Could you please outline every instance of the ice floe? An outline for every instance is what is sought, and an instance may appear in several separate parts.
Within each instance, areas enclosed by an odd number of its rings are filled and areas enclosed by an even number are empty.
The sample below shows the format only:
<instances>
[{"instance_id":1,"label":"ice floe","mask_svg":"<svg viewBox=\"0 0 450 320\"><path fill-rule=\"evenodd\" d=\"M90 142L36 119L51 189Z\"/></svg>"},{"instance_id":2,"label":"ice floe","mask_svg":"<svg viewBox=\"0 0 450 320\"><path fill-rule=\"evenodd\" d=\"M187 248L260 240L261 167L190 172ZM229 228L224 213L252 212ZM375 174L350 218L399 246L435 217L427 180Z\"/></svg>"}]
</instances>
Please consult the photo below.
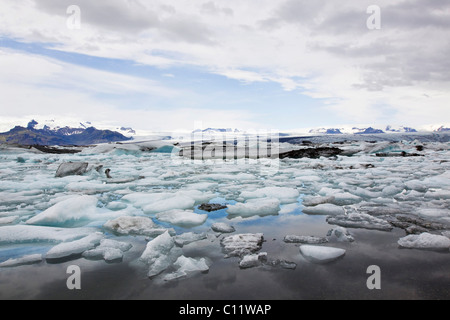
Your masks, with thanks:
<instances>
[{"instance_id":1,"label":"ice floe","mask_svg":"<svg viewBox=\"0 0 450 320\"><path fill-rule=\"evenodd\" d=\"M185 227L187 228L202 225L207 220L208 216L207 214L198 214L191 210L185 210L173 209L175 210L166 211L156 214L155 218L160 221L170 223L176 226Z\"/></svg>"},{"instance_id":2,"label":"ice floe","mask_svg":"<svg viewBox=\"0 0 450 320\"><path fill-rule=\"evenodd\" d=\"M145 250L140 257L139 261L143 262L148 267L148 271L147 275L151 278L156 276L167 269L170 266L183 254L182 249L175 245L175 242L168 232L165 232L149 242L148 243Z\"/></svg>"},{"instance_id":3,"label":"ice floe","mask_svg":"<svg viewBox=\"0 0 450 320\"><path fill-rule=\"evenodd\" d=\"M113 261L121 260L123 256L123 253L131 249L132 244L118 241L110 239L103 239L100 241L100 245L94 248L83 252L82 256L89 259L103 259L108 262Z\"/></svg>"},{"instance_id":4,"label":"ice floe","mask_svg":"<svg viewBox=\"0 0 450 320\"><path fill-rule=\"evenodd\" d=\"M264 198L260 199L250 199L246 201L248 202L242 203L237 203L234 205L230 205L227 210L228 214L234 216L248 217L257 215L261 216L268 215L275 215L279 213L280 209L280 200L273 198Z\"/></svg>"},{"instance_id":5,"label":"ice floe","mask_svg":"<svg viewBox=\"0 0 450 320\"><path fill-rule=\"evenodd\" d=\"M262 233L250 234L239 234L227 236L220 241L224 251L228 257L235 256L243 256L254 253L260 250L264 239Z\"/></svg>"},{"instance_id":6,"label":"ice floe","mask_svg":"<svg viewBox=\"0 0 450 320\"><path fill-rule=\"evenodd\" d=\"M327 243L328 239L324 237L306 236L290 235L286 235L283 241L287 243L293 243L312 244L320 244Z\"/></svg>"},{"instance_id":7,"label":"ice floe","mask_svg":"<svg viewBox=\"0 0 450 320\"><path fill-rule=\"evenodd\" d=\"M155 223L148 217L136 216L123 216L112 220L107 221L103 226L108 230L110 230L120 235L141 235L146 236L155 237L169 231L170 235L175 233L174 229L169 229L159 226Z\"/></svg>"},{"instance_id":8,"label":"ice floe","mask_svg":"<svg viewBox=\"0 0 450 320\"><path fill-rule=\"evenodd\" d=\"M308 260L314 263L322 264L331 262L336 260L340 258L346 254L346 250L338 248L310 245L300 245L300 253Z\"/></svg>"},{"instance_id":9,"label":"ice floe","mask_svg":"<svg viewBox=\"0 0 450 320\"><path fill-rule=\"evenodd\" d=\"M211 225L211 229L215 232L224 233L231 233L235 232L235 228L232 226L226 223L220 222L218 222Z\"/></svg>"},{"instance_id":10,"label":"ice floe","mask_svg":"<svg viewBox=\"0 0 450 320\"><path fill-rule=\"evenodd\" d=\"M191 243L194 242L202 240L207 239L207 234L205 233L201 233L187 232L180 235L174 236L174 240L177 245L181 247L182 247Z\"/></svg>"},{"instance_id":11,"label":"ice floe","mask_svg":"<svg viewBox=\"0 0 450 320\"><path fill-rule=\"evenodd\" d=\"M328 203L324 203L326 204L319 204L315 206L310 207L306 207L302 209L303 213L310 215L332 215L334 216L343 215L345 212L343 207Z\"/></svg>"},{"instance_id":12,"label":"ice floe","mask_svg":"<svg viewBox=\"0 0 450 320\"><path fill-rule=\"evenodd\" d=\"M172 264L176 269L176 271L170 273L164 276L164 280L168 281L191 275L198 272L203 273L207 272L209 269L208 261L204 258L198 258L198 259L182 256L181 256Z\"/></svg>"},{"instance_id":13,"label":"ice floe","mask_svg":"<svg viewBox=\"0 0 450 320\"><path fill-rule=\"evenodd\" d=\"M383 231L390 231L394 228L390 223L382 219L375 217L369 215L364 213L356 213L354 212L347 215L340 215L327 217L327 223L337 225L344 227L353 228L360 228L376 230Z\"/></svg>"},{"instance_id":14,"label":"ice floe","mask_svg":"<svg viewBox=\"0 0 450 320\"><path fill-rule=\"evenodd\" d=\"M14 267L18 266L25 265L33 264L41 262L43 258L42 254L31 254L33 255L28 255L18 258L14 259L12 258L0 263L0 268Z\"/></svg>"},{"instance_id":15,"label":"ice floe","mask_svg":"<svg viewBox=\"0 0 450 320\"><path fill-rule=\"evenodd\" d=\"M398 244L403 248L416 249L441 250L450 250L450 239L442 235L439 235L427 233L422 233L418 235L409 235L398 240Z\"/></svg>"},{"instance_id":16,"label":"ice floe","mask_svg":"<svg viewBox=\"0 0 450 320\"><path fill-rule=\"evenodd\" d=\"M93 248L100 244L101 240L105 237L102 233L96 232L85 237L81 239L69 242L60 243L52 248L48 251L45 257L48 260L67 258L69 258L72 256L80 255L84 252Z\"/></svg>"}]
</instances>

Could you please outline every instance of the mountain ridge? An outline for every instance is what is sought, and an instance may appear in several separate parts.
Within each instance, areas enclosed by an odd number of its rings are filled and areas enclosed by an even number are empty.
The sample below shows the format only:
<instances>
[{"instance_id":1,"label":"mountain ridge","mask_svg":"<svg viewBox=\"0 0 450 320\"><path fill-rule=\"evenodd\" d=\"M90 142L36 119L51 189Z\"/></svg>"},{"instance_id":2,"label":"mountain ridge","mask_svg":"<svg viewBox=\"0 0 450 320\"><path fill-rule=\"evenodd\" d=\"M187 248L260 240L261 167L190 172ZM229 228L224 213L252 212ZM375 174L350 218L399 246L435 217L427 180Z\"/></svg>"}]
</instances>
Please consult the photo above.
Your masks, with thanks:
<instances>
[{"instance_id":1,"label":"mountain ridge","mask_svg":"<svg viewBox=\"0 0 450 320\"><path fill-rule=\"evenodd\" d=\"M0 144L41 145L41 146L64 145L70 145L77 146L113 142L128 141L132 139L123 135L121 133L109 130L100 130L93 127L77 128L65 127L52 129L45 125L43 129L37 129L35 128L38 123L34 119L28 123L27 127L16 126L7 132L0 133Z\"/></svg>"}]
</instances>

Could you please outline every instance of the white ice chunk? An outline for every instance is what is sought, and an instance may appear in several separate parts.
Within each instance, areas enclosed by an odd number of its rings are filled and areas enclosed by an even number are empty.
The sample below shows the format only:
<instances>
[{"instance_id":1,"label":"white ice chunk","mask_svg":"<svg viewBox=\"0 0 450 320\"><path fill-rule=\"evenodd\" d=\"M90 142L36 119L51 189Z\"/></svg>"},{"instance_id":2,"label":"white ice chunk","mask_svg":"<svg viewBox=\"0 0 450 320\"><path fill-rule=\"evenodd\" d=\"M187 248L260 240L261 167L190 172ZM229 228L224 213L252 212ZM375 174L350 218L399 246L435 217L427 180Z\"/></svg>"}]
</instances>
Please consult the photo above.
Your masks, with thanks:
<instances>
[{"instance_id":1,"label":"white ice chunk","mask_svg":"<svg viewBox=\"0 0 450 320\"><path fill-rule=\"evenodd\" d=\"M343 227L356 228L362 228L375 230L386 231L390 231L393 229L392 225L388 222L382 219L375 217L369 215L364 213L351 213L347 215L341 215L333 217L328 217L326 221L330 224L338 225Z\"/></svg>"},{"instance_id":2,"label":"white ice chunk","mask_svg":"<svg viewBox=\"0 0 450 320\"><path fill-rule=\"evenodd\" d=\"M168 232L163 233L165 234L160 235L148 243L145 250L142 254L139 260L149 266L148 275L150 278L156 276L165 270L175 262L182 254L182 250L176 246L173 239Z\"/></svg>"},{"instance_id":3,"label":"white ice chunk","mask_svg":"<svg viewBox=\"0 0 450 320\"><path fill-rule=\"evenodd\" d=\"M152 214L177 209L181 210L194 208L195 200L190 197L182 195L176 195L171 197L158 201L143 207L143 211L147 214Z\"/></svg>"},{"instance_id":4,"label":"white ice chunk","mask_svg":"<svg viewBox=\"0 0 450 320\"><path fill-rule=\"evenodd\" d=\"M85 251L93 248L98 245L104 236L102 233L97 232L81 239L70 242L66 242L58 244L48 251L46 255L46 259L58 259L68 257L75 255L81 254Z\"/></svg>"},{"instance_id":5,"label":"white ice chunk","mask_svg":"<svg viewBox=\"0 0 450 320\"><path fill-rule=\"evenodd\" d=\"M235 228L232 226L226 223L221 222L217 222L212 225L211 228L213 231L223 233L231 233L235 232Z\"/></svg>"},{"instance_id":6,"label":"white ice chunk","mask_svg":"<svg viewBox=\"0 0 450 320\"><path fill-rule=\"evenodd\" d=\"M67 223L71 223L92 218L98 215L99 211L97 207L97 203L98 201L96 197L84 195L82 196L75 196L69 199L59 202L53 206L26 221L27 224L32 224L54 226L58 226Z\"/></svg>"},{"instance_id":7,"label":"white ice chunk","mask_svg":"<svg viewBox=\"0 0 450 320\"><path fill-rule=\"evenodd\" d=\"M101 258L107 261L121 260L123 256L123 252L128 251L132 246L131 244L110 239L102 239L99 246L93 249L83 252L82 256L86 258L92 258L96 259Z\"/></svg>"},{"instance_id":8,"label":"white ice chunk","mask_svg":"<svg viewBox=\"0 0 450 320\"><path fill-rule=\"evenodd\" d=\"M305 196L303 199L302 204L305 206L316 206L320 204L330 203L334 201L336 197L332 196Z\"/></svg>"},{"instance_id":9,"label":"white ice chunk","mask_svg":"<svg viewBox=\"0 0 450 320\"><path fill-rule=\"evenodd\" d=\"M159 226L153 222L150 218L138 216L123 216L109 221L104 224L104 228L111 230L119 234L124 235L143 235L153 237L160 235L169 230ZM174 230L170 228L169 232L174 234Z\"/></svg>"},{"instance_id":10,"label":"white ice chunk","mask_svg":"<svg viewBox=\"0 0 450 320\"><path fill-rule=\"evenodd\" d=\"M301 254L308 260L314 263L328 263L336 260L346 254L346 250L338 248L320 246L306 245L301 245L300 250Z\"/></svg>"},{"instance_id":11,"label":"white ice chunk","mask_svg":"<svg viewBox=\"0 0 450 320\"><path fill-rule=\"evenodd\" d=\"M450 198L450 191L438 189L439 190L430 190L424 194L425 198L434 199L449 200Z\"/></svg>"},{"instance_id":12,"label":"white ice chunk","mask_svg":"<svg viewBox=\"0 0 450 320\"><path fill-rule=\"evenodd\" d=\"M128 207L126 203L115 201L115 202L111 202L107 204L106 208L110 210L116 211L126 209Z\"/></svg>"},{"instance_id":13,"label":"white ice chunk","mask_svg":"<svg viewBox=\"0 0 450 320\"><path fill-rule=\"evenodd\" d=\"M228 214L233 215L238 215L244 217L248 217L256 215L262 216L267 215L276 215L280 210L280 202L278 199L266 198L261 199L257 199L249 200L245 203L238 203L234 205L230 205L227 210Z\"/></svg>"},{"instance_id":14,"label":"white ice chunk","mask_svg":"<svg viewBox=\"0 0 450 320\"><path fill-rule=\"evenodd\" d=\"M0 227L0 244L23 243L48 242L62 242L75 240L88 235L92 233L94 229L90 228L72 228L70 229L38 226L20 225L15 225L11 226L4 226Z\"/></svg>"},{"instance_id":15,"label":"white ice chunk","mask_svg":"<svg viewBox=\"0 0 450 320\"><path fill-rule=\"evenodd\" d=\"M312 207L306 207L302 209L303 213L310 215L341 215L345 213L343 207L328 203L324 203L326 204L320 204L316 206Z\"/></svg>"},{"instance_id":16,"label":"white ice chunk","mask_svg":"<svg viewBox=\"0 0 450 320\"><path fill-rule=\"evenodd\" d=\"M177 226L186 227L192 227L201 225L207 220L208 216L207 214L198 214L191 210L183 210L173 209L175 210L165 211L157 214L156 219L163 222L167 222Z\"/></svg>"},{"instance_id":17,"label":"white ice chunk","mask_svg":"<svg viewBox=\"0 0 450 320\"><path fill-rule=\"evenodd\" d=\"M328 231L327 236L333 239L334 237L337 241L346 242L353 242L354 240L354 238L346 228L340 226L336 226Z\"/></svg>"},{"instance_id":18,"label":"white ice chunk","mask_svg":"<svg viewBox=\"0 0 450 320\"><path fill-rule=\"evenodd\" d=\"M294 243L313 244L320 244L327 243L328 239L323 237L307 236L290 235L286 235L283 241L287 243Z\"/></svg>"},{"instance_id":19,"label":"white ice chunk","mask_svg":"<svg viewBox=\"0 0 450 320\"><path fill-rule=\"evenodd\" d=\"M438 235L427 233L423 233L419 235L409 235L400 239L399 239L398 243L401 247L408 248L422 249L437 250L450 250L450 239L442 235Z\"/></svg>"},{"instance_id":20,"label":"white ice chunk","mask_svg":"<svg viewBox=\"0 0 450 320\"><path fill-rule=\"evenodd\" d=\"M206 233L201 233L199 234L191 232L187 232L180 235L175 236L174 239L175 242L178 246L183 247L183 246L191 243L194 242L202 240L207 239L207 237Z\"/></svg>"},{"instance_id":21,"label":"white ice chunk","mask_svg":"<svg viewBox=\"0 0 450 320\"><path fill-rule=\"evenodd\" d=\"M263 262L267 261L267 254L266 252L263 252L256 254L245 255L239 263L240 268L244 269L249 268L260 266Z\"/></svg>"},{"instance_id":22,"label":"white ice chunk","mask_svg":"<svg viewBox=\"0 0 450 320\"><path fill-rule=\"evenodd\" d=\"M5 225L17 223L20 219L20 216L19 216L13 215L15 216L0 217L0 226Z\"/></svg>"},{"instance_id":23,"label":"white ice chunk","mask_svg":"<svg viewBox=\"0 0 450 320\"><path fill-rule=\"evenodd\" d=\"M169 274L164 277L164 280L168 281L187 276L190 274L197 272L206 272L210 269L205 258L196 259L183 256L181 256L175 261L174 265L177 269L176 271Z\"/></svg>"},{"instance_id":24,"label":"white ice chunk","mask_svg":"<svg viewBox=\"0 0 450 320\"><path fill-rule=\"evenodd\" d=\"M73 175L81 175L87 172L88 163L84 162L77 162L71 163L73 162L66 162L68 163L63 163L59 166L55 175L55 177L59 178L68 176Z\"/></svg>"},{"instance_id":25,"label":"white ice chunk","mask_svg":"<svg viewBox=\"0 0 450 320\"><path fill-rule=\"evenodd\" d=\"M1 263L0 264L0 268L5 267L14 267L23 265L27 265L42 262L43 258L41 254L34 254L32 255L28 255L15 259L8 259L8 260Z\"/></svg>"},{"instance_id":26,"label":"white ice chunk","mask_svg":"<svg viewBox=\"0 0 450 320\"><path fill-rule=\"evenodd\" d=\"M281 187L264 187L266 188L259 189L255 191L245 191L241 192L240 196L245 199L266 198L274 198L279 200L281 204L293 203L297 201L297 199L300 195L297 189L293 188Z\"/></svg>"},{"instance_id":27,"label":"white ice chunk","mask_svg":"<svg viewBox=\"0 0 450 320\"><path fill-rule=\"evenodd\" d=\"M250 254L260 250L264 239L262 233L257 233L255 234L240 234L232 235L225 237L221 240L221 243L225 252L229 256L241 256Z\"/></svg>"}]
</instances>

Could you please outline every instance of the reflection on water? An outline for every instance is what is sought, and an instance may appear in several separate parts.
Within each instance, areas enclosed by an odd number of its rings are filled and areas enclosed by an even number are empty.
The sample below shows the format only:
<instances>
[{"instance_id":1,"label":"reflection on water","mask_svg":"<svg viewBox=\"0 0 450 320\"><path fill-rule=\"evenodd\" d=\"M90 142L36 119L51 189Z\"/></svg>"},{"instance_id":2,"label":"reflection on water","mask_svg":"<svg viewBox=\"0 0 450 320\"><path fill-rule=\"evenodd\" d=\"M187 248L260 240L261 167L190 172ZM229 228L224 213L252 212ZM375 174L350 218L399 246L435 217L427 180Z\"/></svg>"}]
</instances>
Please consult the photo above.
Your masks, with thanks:
<instances>
[{"instance_id":1,"label":"reflection on water","mask_svg":"<svg viewBox=\"0 0 450 320\"><path fill-rule=\"evenodd\" d=\"M450 299L450 261L448 253L399 249L396 241L405 234L398 228L391 232L372 231L360 229L349 229L355 238L353 243L331 242L325 245L347 249L346 255L342 259L325 265L314 264L301 257L298 245L282 242L286 234L325 236L331 226L326 223L324 216L310 216L302 214L298 209L289 213L272 216L228 219L224 211L211 212L207 224L188 230L195 232L208 232L211 222L224 221L234 225L237 233L263 232L265 241L260 252L267 252L270 259L282 259L297 263L297 268L293 270L264 266L248 269L239 269L238 258L225 259L220 244L220 237L211 236L204 240L186 245L183 250L186 257L206 257L212 262L209 272L168 282L146 278L146 271L134 263L145 248L146 242L144 237L126 237L132 243L134 248L125 253L123 262L109 264L103 261L90 261L83 258L54 265L43 263L0 270L0 299L210 299L424 299ZM80 265L82 272L82 290L71 291L66 288L67 268L70 264ZM365 284L369 275L365 272L370 265L378 265L381 269L381 290L369 290ZM177 228L178 234L188 229Z\"/></svg>"}]
</instances>

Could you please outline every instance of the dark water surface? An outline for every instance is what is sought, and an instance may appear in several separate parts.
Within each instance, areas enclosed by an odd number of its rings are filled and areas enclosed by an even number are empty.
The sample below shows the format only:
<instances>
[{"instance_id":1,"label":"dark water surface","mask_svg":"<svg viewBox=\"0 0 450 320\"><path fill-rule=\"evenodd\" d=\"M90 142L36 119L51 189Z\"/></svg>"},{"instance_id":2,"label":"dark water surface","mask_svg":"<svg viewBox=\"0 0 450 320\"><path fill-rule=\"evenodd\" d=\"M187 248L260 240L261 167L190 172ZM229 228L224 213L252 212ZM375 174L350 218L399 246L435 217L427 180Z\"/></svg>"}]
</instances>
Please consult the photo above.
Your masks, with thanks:
<instances>
[{"instance_id":1,"label":"dark water surface","mask_svg":"<svg viewBox=\"0 0 450 320\"><path fill-rule=\"evenodd\" d=\"M390 232L350 229L355 239L353 243L333 242L324 245L347 249L346 256L329 264L315 264L308 261L300 254L298 245L283 243L285 234L302 234L324 236L331 226L326 223L323 216L309 216L301 214L261 217L257 220L236 222L236 233L263 232L265 241L260 252L267 252L269 259L283 259L297 263L295 271L267 265L248 269L239 269L239 258L225 258L220 245L220 238L204 240L192 243L182 248L186 257L208 257L211 264L209 272L167 282L158 278L148 279L146 275L147 270L135 263L145 248L146 242L143 237L127 237L133 244L133 248L125 253L123 263L107 263L103 260L92 261L81 258L58 264L43 263L0 270L0 299L88 299L205 300L265 300L330 299L450 299L450 264L449 253L419 250L399 249L397 241L405 232L397 228ZM81 290L69 290L65 283L69 276L66 272L68 265L78 265L81 269ZM368 290L366 283L368 278L367 267L377 265L381 270L381 290Z\"/></svg>"}]
</instances>

